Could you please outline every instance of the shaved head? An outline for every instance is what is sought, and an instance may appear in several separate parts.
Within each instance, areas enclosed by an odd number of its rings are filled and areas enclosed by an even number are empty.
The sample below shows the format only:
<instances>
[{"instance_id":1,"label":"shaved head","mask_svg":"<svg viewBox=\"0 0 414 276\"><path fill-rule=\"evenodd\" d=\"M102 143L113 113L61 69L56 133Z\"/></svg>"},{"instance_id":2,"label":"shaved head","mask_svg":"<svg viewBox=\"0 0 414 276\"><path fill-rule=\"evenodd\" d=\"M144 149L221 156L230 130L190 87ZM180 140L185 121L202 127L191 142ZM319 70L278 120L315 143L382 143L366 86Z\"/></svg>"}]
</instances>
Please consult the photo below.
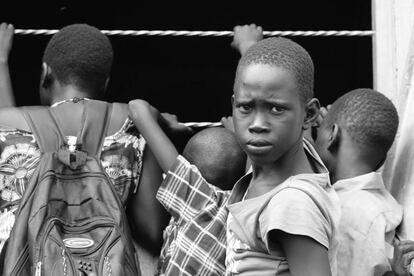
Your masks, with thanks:
<instances>
[{"instance_id":1,"label":"shaved head","mask_svg":"<svg viewBox=\"0 0 414 276\"><path fill-rule=\"evenodd\" d=\"M233 132L221 127L217 127L213 128L207 128L195 134L188 142L183 152L183 156L192 164L196 166L200 171L203 177L210 183L224 190L230 190L239 178L244 175L246 163L246 155L239 145Z\"/></svg>"}]
</instances>

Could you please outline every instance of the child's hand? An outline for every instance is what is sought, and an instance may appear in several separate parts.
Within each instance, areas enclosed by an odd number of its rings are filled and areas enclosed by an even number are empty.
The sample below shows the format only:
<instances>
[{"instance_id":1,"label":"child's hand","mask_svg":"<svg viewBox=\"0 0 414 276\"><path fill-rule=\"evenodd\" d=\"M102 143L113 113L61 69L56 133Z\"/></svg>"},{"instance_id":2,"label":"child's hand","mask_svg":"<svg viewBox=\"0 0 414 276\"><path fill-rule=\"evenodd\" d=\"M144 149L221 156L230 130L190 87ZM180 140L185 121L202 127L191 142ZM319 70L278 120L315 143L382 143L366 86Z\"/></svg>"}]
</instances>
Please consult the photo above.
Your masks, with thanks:
<instances>
[{"instance_id":1,"label":"child's hand","mask_svg":"<svg viewBox=\"0 0 414 276\"><path fill-rule=\"evenodd\" d=\"M12 24L2 23L0 25L0 62L8 62L8 59L12 46L14 32L14 28Z\"/></svg>"},{"instance_id":2,"label":"child's hand","mask_svg":"<svg viewBox=\"0 0 414 276\"><path fill-rule=\"evenodd\" d=\"M231 44L232 47L239 51L242 55L246 52L249 47L253 45L259 41L263 39L263 31L261 26L257 26L254 24L249 24L251 25L235 26L234 29L234 35L233 40Z\"/></svg>"},{"instance_id":3,"label":"child's hand","mask_svg":"<svg viewBox=\"0 0 414 276\"><path fill-rule=\"evenodd\" d=\"M177 158L178 153L174 145L161 127L159 122L162 117L159 113L158 110L153 107L147 102L143 100L133 100L128 103L129 109L129 116L138 130L144 138L155 157L158 163L164 172L167 173Z\"/></svg>"},{"instance_id":4,"label":"child's hand","mask_svg":"<svg viewBox=\"0 0 414 276\"><path fill-rule=\"evenodd\" d=\"M220 122L222 123L223 127L233 132L234 132L234 127L233 120L232 116L227 116L229 117L222 117Z\"/></svg>"},{"instance_id":5,"label":"child's hand","mask_svg":"<svg viewBox=\"0 0 414 276\"><path fill-rule=\"evenodd\" d=\"M179 122L176 115L168 113L161 113L162 120L163 120L165 125L168 127L171 132L176 133L187 133L191 134L194 132L192 128L185 125Z\"/></svg>"},{"instance_id":6,"label":"child's hand","mask_svg":"<svg viewBox=\"0 0 414 276\"><path fill-rule=\"evenodd\" d=\"M320 112L318 117L316 121L313 126L314 127L319 127L321 126L323 121L327 114L329 109L331 108L331 105L327 105L329 106L323 107L320 108Z\"/></svg>"},{"instance_id":7,"label":"child's hand","mask_svg":"<svg viewBox=\"0 0 414 276\"><path fill-rule=\"evenodd\" d=\"M414 265L413 261L414 257L414 241L408 240L401 241L396 241L394 244L394 254L391 266L394 273L399 276L405 276L414 275Z\"/></svg>"}]
</instances>

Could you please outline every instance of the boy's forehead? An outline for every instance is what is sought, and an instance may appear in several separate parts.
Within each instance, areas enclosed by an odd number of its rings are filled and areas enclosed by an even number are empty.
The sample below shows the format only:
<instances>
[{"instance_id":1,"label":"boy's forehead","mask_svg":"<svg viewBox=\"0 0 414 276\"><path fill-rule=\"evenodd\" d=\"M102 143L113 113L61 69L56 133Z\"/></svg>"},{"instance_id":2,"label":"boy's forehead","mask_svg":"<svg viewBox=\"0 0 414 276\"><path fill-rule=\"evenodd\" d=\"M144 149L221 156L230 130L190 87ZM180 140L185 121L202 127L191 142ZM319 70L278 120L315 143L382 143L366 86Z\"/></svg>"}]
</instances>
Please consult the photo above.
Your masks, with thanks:
<instances>
[{"instance_id":1,"label":"boy's forehead","mask_svg":"<svg viewBox=\"0 0 414 276\"><path fill-rule=\"evenodd\" d=\"M296 79L293 73L285 68L274 65L264 64L251 64L240 68L239 76L239 81L242 86L252 87L268 85L268 86L284 84L296 85Z\"/></svg>"},{"instance_id":2,"label":"boy's forehead","mask_svg":"<svg viewBox=\"0 0 414 276\"><path fill-rule=\"evenodd\" d=\"M242 91L244 95L249 94L249 92L261 91L266 92L270 92L282 90L287 90L291 91L295 90L299 95L298 86L294 74L288 70L284 68L273 65L265 64L250 64L240 69L236 83L235 88L235 96L239 96L241 94L238 92ZM271 96L272 92L268 94Z\"/></svg>"}]
</instances>

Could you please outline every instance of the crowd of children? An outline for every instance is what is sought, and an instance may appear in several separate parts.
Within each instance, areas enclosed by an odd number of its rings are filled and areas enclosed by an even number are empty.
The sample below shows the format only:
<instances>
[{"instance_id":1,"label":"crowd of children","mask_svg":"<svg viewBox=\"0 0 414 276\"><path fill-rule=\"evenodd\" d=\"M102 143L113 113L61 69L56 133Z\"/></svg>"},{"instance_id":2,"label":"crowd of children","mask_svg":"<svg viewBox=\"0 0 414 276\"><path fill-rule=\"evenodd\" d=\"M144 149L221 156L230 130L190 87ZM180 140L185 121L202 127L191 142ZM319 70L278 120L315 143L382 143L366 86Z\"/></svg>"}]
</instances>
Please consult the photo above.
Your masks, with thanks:
<instances>
[{"instance_id":1,"label":"crowd of children","mask_svg":"<svg viewBox=\"0 0 414 276\"><path fill-rule=\"evenodd\" d=\"M276 37L263 39L262 27L253 24L235 27L232 45L241 55L235 75L231 117L221 119L224 127L208 128L197 132L179 123L176 118L161 113L149 103L140 99L131 100L128 105L122 104L114 105L100 156L102 165L109 176L127 212L135 242L157 257L157 265L141 271L142 275L337 275L341 276L370 275L413 275L414 242L400 239L397 232L404 210L386 189L379 171L396 136L398 125L398 113L391 101L382 94L371 89L357 89L346 93L327 108L321 108L313 92L314 68L312 58L304 48L290 39ZM75 140L82 121L84 102L101 97L107 86L113 55L109 40L94 27L76 24L64 28L52 37L44 53L40 86L40 96L44 105L51 105L56 118L65 126L64 132L69 142ZM19 107L0 108L0 218L0 248L2 256L6 255L8 238L26 185L36 169L41 152ZM13 35L13 26L2 23L0 27L0 93L13 104L7 61ZM193 135L182 152L178 151L170 133L185 132ZM4 263L0 273L5 272L8 264Z\"/></svg>"}]
</instances>

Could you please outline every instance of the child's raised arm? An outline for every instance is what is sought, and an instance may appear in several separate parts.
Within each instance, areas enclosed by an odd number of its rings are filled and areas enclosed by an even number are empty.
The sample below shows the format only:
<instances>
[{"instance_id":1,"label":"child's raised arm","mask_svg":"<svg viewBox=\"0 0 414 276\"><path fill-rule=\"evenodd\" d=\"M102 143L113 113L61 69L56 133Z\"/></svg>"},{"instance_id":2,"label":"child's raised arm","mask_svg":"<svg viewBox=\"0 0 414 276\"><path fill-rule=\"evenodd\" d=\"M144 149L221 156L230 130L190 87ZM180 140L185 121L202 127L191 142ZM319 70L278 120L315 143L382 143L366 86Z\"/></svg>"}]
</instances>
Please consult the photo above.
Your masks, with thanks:
<instances>
[{"instance_id":1,"label":"child's raised arm","mask_svg":"<svg viewBox=\"0 0 414 276\"><path fill-rule=\"evenodd\" d=\"M328 255L328 250L323 246L311 238L306 236L289 234L279 230L274 230L270 232L270 239L274 242L280 243L286 255L288 262L290 271L292 276L331 276L331 272Z\"/></svg>"},{"instance_id":2,"label":"child's raised arm","mask_svg":"<svg viewBox=\"0 0 414 276\"><path fill-rule=\"evenodd\" d=\"M232 40L231 45L234 49L238 50L241 55L242 55L253 45L259 41L263 39L263 30L261 26L257 26L254 24L249 24L251 25L236 26L234 27L234 31L233 42Z\"/></svg>"},{"instance_id":3,"label":"child's raised arm","mask_svg":"<svg viewBox=\"0 0 414 276\"><path fill-rule=\"evenodd\" d=\"M12 86L10 78L8 62L9 55L12 47L13 36L14 34L14 29L13 25L5 23L1 23L0 26L0 107L9 107L15 105L13 94Z\"/></svg>"},{"instance_id":4,"label":"child's raised arm","mask_svg":"<svg viewBox=\"0 0 414 276\"><path fill-rule=\"evenodd\" d=\"M167 173L178 157L178 151L161 127L159 123L163 118L158 111L147 102L143 100L134 100L129 102L130 117L133 122L146 141L151 150L164 173ZM175 128L176 130L180 128L185 129L189 129L185 126L179 126L176 124Z\"/></svg>"}]
</instances>

